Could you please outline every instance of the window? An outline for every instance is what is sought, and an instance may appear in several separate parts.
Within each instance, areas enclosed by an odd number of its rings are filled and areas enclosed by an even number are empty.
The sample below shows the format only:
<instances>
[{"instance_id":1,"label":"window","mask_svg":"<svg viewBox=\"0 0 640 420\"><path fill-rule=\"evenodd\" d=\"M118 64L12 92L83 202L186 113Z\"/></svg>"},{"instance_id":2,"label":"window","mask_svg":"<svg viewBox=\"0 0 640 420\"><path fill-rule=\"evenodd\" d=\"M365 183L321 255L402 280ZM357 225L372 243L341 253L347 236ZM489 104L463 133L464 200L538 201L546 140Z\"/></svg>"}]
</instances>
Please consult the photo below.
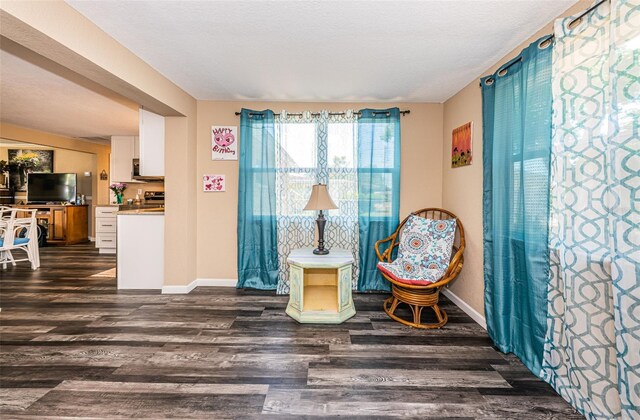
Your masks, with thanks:
<instances>
[{"instance_id":1,"label":"window","mask_svg":"<svg viewBox=\"0 0 640 420\"><path fill-rule=\"evenodd\" d=\"M316 217L314 212L302 211L308 200L312 185L318 183L326 183L332 198L339 209L329 211L332 217L357 217L357 125L356 121L335 122L319 120L313 122L292 120L294 121L278 122L276 130L276 151L277 189L279 196L277 202L277 215L284 217Z\"/></svg>"},{"instance_id":2,"label":"window","mask_svg":"<svg viewBox=\"0 0 640 420\"><path fill-rule=\"evenodd\" d=\"M288 293L288 274L286 258L293 249L304 247L315 247L315 223L317 212L303 210L309 199L313 183L327 183L330 194L338 209L326 211L328 222L325 229L325 239L329 248L340 248L352 251L356 261L353 272L353 287L357 286L358 266L358 189L357 166L357 119L340 116L330 116L324 111L319 118L281 117L276 119L276 214L278 233L279 276L278 293Z\"/></svg>"}]
</instances>

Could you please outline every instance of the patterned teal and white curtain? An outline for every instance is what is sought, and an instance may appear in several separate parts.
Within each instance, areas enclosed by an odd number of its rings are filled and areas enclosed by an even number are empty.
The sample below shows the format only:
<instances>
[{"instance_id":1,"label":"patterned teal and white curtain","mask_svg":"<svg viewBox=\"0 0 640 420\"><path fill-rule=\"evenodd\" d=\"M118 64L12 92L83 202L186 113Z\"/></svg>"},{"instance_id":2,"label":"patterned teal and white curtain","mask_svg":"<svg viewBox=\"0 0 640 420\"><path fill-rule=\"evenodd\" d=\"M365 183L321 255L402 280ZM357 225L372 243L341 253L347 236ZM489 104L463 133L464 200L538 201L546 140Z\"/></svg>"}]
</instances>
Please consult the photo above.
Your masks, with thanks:
<instances>
[{"instance_id":1,"label":"patterned teal and white curtain","mask_svg":"<svg viewBox=\"0 0 640 420\"><path fill-rule=\"evenodd\" d=\"M640 79L640 0L613 0L606 2L588 15L574 28L566 27L571 18L559 20L555 28L556 42L553 55L553 128L550 239L551 277L549 287L548 321L542 375L558 392L589 419L640 419Z\"/></svg>"},{"instance_id":2,"label":"patterned teal and white curtain","mask_svg":"<svg viewBox=\"0 0 640 420\"><path fill-rule=\"evenodd\" d=\"M291 115L282 110L276 120L276 188L277 194L276 207L278 234L278 247L279 270L277 291L280 295L289 293L288 265L285 260L293 249L316 246L315 230L317 213L302 210L308 201L312 184L325 183L338 209L327 211L327 224L325 232L325 238L328 248L340 248L352 251L355 261L353 273L352 288L356 289L359 270L358 234L357 157L357 118L353 110L348 110L343 113L331 113L322 110L319 116L307 111L299 115Z\"/></svg>"}]
</instances>

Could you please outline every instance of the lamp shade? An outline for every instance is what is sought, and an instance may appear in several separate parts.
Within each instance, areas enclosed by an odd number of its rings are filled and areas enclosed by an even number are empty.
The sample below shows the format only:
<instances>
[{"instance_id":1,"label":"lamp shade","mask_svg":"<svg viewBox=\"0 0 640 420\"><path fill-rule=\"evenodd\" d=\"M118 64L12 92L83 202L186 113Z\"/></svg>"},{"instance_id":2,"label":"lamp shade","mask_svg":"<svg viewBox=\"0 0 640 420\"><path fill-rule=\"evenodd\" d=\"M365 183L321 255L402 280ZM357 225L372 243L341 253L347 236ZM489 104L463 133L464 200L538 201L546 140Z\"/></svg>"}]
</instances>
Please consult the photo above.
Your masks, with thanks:
<instances>
[{"instance_id":1,"label":"lamp shade","mask_svg":"<svg viewBox=\"0 0 640 420\"><path fill-rule=\"evenodd\" d=\"M312 190L310 198L307 204L303 210L321 210L336 209L338 208L331 198L328 191L326 184L317 184L312 186Z\"/></svg>"}]
</instances>

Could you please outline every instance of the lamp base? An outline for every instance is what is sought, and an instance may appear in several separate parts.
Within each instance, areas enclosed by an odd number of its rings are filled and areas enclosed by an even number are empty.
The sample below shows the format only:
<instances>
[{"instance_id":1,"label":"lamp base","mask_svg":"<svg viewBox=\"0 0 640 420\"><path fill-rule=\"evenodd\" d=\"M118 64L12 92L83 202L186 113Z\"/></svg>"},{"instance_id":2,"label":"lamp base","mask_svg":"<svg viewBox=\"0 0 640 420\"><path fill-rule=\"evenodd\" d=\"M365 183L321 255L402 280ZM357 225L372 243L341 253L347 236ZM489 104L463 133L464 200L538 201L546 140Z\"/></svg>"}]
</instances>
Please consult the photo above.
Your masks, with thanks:
<instances>
[{"instance_id":1,"label":"lamp base","mask_svg":"<svg viewBox=\"0 0 640 420\"><path fill-rule=\"evenodd\" d=\"M317 248L313 250L313 254L318 255L325 255L329 254L329 250L324 248Z\"/></svg>"},{"instance_id":2,"label":"lamp base","mask_svg":"<svg viewBox=\"0 0 640 420\"><path fill-rule=\"evenodd\" d=\"M324 255L329 254L329 250L324 248L324 231L326 220L322 211L320 209L318 217L316 221L318 228L318 248L313 250L313 254L318 255Z\"/></svg>"}]
</instances>

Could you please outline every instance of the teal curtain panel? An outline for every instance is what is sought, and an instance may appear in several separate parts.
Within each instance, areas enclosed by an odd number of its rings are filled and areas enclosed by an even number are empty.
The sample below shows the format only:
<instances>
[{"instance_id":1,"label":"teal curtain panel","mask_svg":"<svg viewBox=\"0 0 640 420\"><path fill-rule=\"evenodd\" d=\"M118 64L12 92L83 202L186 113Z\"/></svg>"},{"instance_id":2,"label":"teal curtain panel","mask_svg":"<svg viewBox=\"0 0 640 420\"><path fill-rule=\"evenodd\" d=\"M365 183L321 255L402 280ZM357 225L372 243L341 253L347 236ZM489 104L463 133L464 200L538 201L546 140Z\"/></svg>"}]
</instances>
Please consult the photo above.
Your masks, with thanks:
<instances>
[{"instance_id":1,"label":"teal curtain panel","mask_svg":"<svg viewBox=\"0 0 640 420\"><path fill-rule=\"evenodd\" d=\"M551 140L551 69L552 47L541 48L544 37L522 51L520 55L500 68L496 73L481 80L483 103L483 181L484 185L483 208L485 303L488 334L502 352L516 354L535 375L540 374L546 325L546 309L549 266L548 249L549 191Z\"/></svg>"},{"instance_id":2,"label":"teal curtain panel","mask_svg":"<svg viewBox=\"0 0 640 420\"><path fill-rule=\"evenodd\" d=\"M576 26L568 29L571 17L557 21L555 25L556 43L553 54L553 128L550 249L551 265L548 312L549 324L545 344L543 376L564 398L589 419L640 419L640 64L640 0L612 0L601 5Z\"/></svg>"},{"instance_id":3,"label":"teal curtain panel","mask_svg":"<svg viewBox=\"0 0 640 420\"><path fill-rule=\"evenodd\" d=\"M394 232L399 222L400 180L400 113L398 108L381 110L363 109L358 120L358 148L357 152L358 164L358 220L360 268L358 283L358 291L390 291L390 284L379 273L376 267L378 261L375 254L374 245L377 240L386 238Z\"/></svg>"},{"instance_id":4,"label":"teal curtain panel","mask_svg":"<svg viewBox=\"0 0 640 420\"><path fill-rule=\"evenodd\" d=\"M253 288L267 290L276 289L278 280L277 231L276 208L276 163L274 114L271 110L257 111L242 109L241 113L238 203L237 243L238 253L238 288Z\"/></svg>"}]
</instances>

